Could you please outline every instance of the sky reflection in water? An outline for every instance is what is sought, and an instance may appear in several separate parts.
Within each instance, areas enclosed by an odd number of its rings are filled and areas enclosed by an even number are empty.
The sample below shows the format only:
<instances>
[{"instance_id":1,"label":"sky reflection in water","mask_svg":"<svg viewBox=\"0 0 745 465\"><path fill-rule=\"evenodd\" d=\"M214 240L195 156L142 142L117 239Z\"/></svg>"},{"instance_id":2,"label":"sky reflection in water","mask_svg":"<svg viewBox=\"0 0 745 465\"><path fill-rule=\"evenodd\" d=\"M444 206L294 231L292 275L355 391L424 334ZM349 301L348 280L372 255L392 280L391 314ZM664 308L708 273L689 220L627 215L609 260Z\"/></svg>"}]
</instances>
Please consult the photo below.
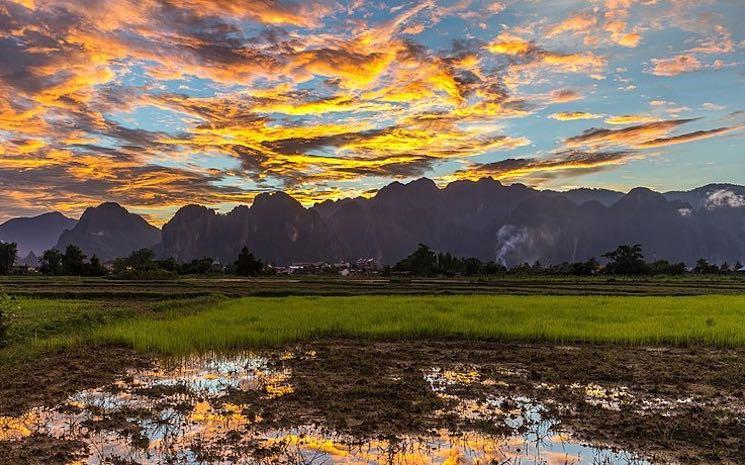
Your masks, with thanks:
<instances>
[{"instance_id":1,"label":"sky reflection in water","mask_svg":"<svg viewBox=\"0 0 745 465\"><path fill-rule=\"evenodd\" d=\"M552 422L541 418L542 407L526 398L510 399L516 408L507 412L505 423L516 431L512 436L496 436L473 433L453 435L443 430L428 436L409 436L381 439L362 439L327 431L322 425L302 425L287 429L275 429L260 417L249 417L244 412L245 405L235 405L219 399L231 389L263 392L262 400L280 397L294 391L289 370L274 370L269 358L246 353L235 355L218 355L194 357L170 363L163 362L156 369L136 372L111 386L80 392L55 409L34 409L19 417L0 417L0 441L18 440L36 433L83 441L89 448L88 456L73 464L137 463L142 464L364 464L497 464L544 465L649 464L629 453L584 445L563 432ZM475 381L475 373L444 371L435 367L424 375L436 394L446 396L445 386ZM503 398L494 398L477 407L464 400L459 403L457 414L488 418L503 405ZM283 359L297 355L288 352L276 356ZM312 352L298 355L312 358Z\"/></svg>"}]
</instances>

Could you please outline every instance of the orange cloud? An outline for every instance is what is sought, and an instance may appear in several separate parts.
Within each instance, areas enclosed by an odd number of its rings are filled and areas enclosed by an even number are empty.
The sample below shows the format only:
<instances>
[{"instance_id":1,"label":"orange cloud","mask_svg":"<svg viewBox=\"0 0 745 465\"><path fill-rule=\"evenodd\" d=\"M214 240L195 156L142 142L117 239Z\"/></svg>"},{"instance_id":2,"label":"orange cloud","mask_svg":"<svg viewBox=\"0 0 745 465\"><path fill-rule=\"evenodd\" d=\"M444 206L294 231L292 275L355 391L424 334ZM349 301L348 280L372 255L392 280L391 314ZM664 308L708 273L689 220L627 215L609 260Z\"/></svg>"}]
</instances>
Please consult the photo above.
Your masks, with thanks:
<instances>
[{"instance_id":1,"label":"orange cloud","mask_svg":"<svg viewBox=\"0 0 745 465\"><path fill-rule=\"evenodd\" d=\"M585 146L594 146L619 145L638 146L647 141L666 135L671 131L684 124L694 121L693 119L680 119L676 120L672 120L653 122L632 126L620 129L591 129L586 131L580 135L569 138L565 140L565 144L570 147Z\"/></svg>"},{"instance_id":2,"label":"orange cloud","mask_svg":"<svg viewBox=\"0 0 745 465\"><path fill-rule=\"evenodd\" d=\"M575 91L568 89L563 89L561 90L552 91L550 96L552 103L564 103L583 99L582 95Z\"/></svg>"},{"instance_id":3,"label":"orange cloud","mask_svg":"<svg viewBox=\"0 0 745 465\"><path fill-rule=\"evenodd\" d=\"M669 134L680 126L696 120L694 119L678 119L676 120L658 121L630 126L620 129L591 129L577 136L571 137L565 140L565 144L569 147L593 147L624 146L638 148L648 148L668 146L693 141L700 140L735 131L742 130L745 126L741 125L729 127L724 127L708 130L701 130L684 134L671 136Z\"/></svg>"},{"instance_id":4,"label":"orange cloud","mask_svg":"<svg viewBox=\"0 0 745 465\"><path fill-rule=\"evenodd\" d=\"M177 7L196 12L197 14L205 16L226 15L238 18L250 19L264 24L277 25L290 25L306 27L318 26L321 19L332 12L332 3L311 0L297 1L277 0L273 1L257 0L243 0L239 1L225 0L171 0L171 4Z\"/></svg>"},{"instance_id":5,"label":"orange cloud","mask_svg":"<svg viewBox=\"0 0 745 465\"><path fill-rule=\"evenodd\" d=\"M658 59L651 59L653 65L652 74L659 76L674 76L683 73L700 70L702 66L699 60L693 54L687 54L683 55L678 55L672 58Z\"/></svg>"},{"instance_id":6,"label":"orange cloud","mask_svg":"<svg viewBox=\"0 0 745 465\"><path fill-rule=\"evenodd\" d=\"M730 53L734 50L735 46L731 33L722 25L716 25L714 28L714 35L702 41L699 45L688 52L710 54L725 54Z\"/></svg>"},{"instance_id":7,"label":"orange cloud","mask_svg":"<svg viewBox=\"0 0 745 465\"><path fill-rule=\"evenodd\" d=\"M471 165L468 169L459 171L454 175L453 179L467 179L476 180L486 176L504 180L524 180L535 175L544 175L549 173L553 176L568 176L578 172L584 172L601 170L606 168L625 164L639 157L636 153L627 151L609 152L600 152L571 150L554 154L548 157L534 158L509 159L491 163Z\"/></svg>"},{"instance_id":8,"label":"orange cloud","mask_svg":"<svg viewBox=\"0 0 745 465\"><path fill-rule=\"evenodd\" d=\"M561 54L553 52L543 52L540 57L543 64L550 65L557 69L569 72L593 72L602 70L606 63L606 59L592 53Z\"/></svg>"},{"instance_id":9,"label":"orange cloud","mask_svg":"<svg viewBox=\"0 0 745 465\"><path fill-rule=\"evenodd\" d=\"M647 148L652 147L658 147L672 145L705 139L735 131L745 129L745 126L735 126L733 127L724 127L708 130L703 130L676 136L663 138L658 138L640 143L639 146Z\"/></svg>"},{"instance_id":10,"label":"orange cloud","mask_svg":"<svg viewBox=\"0 0 745 465\"><path fill-rule=\"evenodd\" d=\"M551 27L547 32L547 36L550 37L566 32L577 33L586 33L590 31L588 30L597 24L597 18L590 14L577 14L569 17L557 24Z\"/></svg>"},{"instance_id":11,"label":"orange cloud","mask_svg":"<svg viewBox=\"0 0 745 465\"><path fill-rule=\"evenodd\" d=\"M601 55L608 45L638 47L650 21L629 13L633 0L607 0L596 5L591 13L575 14L553 25L543 20L513 25L484 44L482 35L500 20L505 3L457 1L445 6L429 0L383 8L387 18L376 23L378 3L357 1L345 6L332 0L171 0L114 0L105 2L16 0L0 8L0 57L5 68L0 73L0 175L3 185L22 186L2 198L19 205L55 205L55 194L65 212L107 196L154 211L185 200L222 203L251 197L257 190L282 187L310 201L340 195L338 182L420 175L428 171L530 144L529 136L516 131L504 120L532 115L549 105L596 97L610 83L570 83L582 91L566 89L563 73L574 73L600 80L614 54ZM567 146L585 150L614 145L645 148L702 139L735 129L722 128L675 136L675 124L640 115L607 116L606 124L632 126L624 129L595 129L568 139ZM649 71L666 77L705 67L697 59L705 54L729 53L735 46L726 26L713 26L710 18L674 57L653 60ZM432 44L416 41L418 33L451 34L449 27L432 28L448 15L468 25L469 33ZM553 163L545 160L528 168L545 173L593 169L589 154ZM549 117L562 121L603 117L589 112L557 111ZM158 130L136 129L140 111L157 114L145 125ZM582 49L548 49L541 45L547 37L564 46L577 45ZM673 116L691 109L681 105L660 108ZM708 66L725 67L732 65L720 59ZM623 52L636 57L644 48ZM196 98L194 89L213 96ZM540 38L535 31L549 31Z\"/></svg>"}]
</instances>

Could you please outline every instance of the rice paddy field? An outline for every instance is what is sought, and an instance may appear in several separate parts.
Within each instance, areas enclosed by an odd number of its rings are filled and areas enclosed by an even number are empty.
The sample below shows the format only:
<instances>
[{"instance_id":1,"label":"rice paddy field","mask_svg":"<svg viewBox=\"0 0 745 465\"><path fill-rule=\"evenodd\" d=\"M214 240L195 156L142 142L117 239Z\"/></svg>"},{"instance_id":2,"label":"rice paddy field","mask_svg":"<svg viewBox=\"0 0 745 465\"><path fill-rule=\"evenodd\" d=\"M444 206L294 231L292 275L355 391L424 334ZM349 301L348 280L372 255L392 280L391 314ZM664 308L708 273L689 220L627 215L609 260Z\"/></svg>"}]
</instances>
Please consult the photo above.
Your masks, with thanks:
<instances>
[{"instance_id":1,"label":"rice paddy field","mask_svg":"<svg viewBox=\"0 0 745 465\"><path fill-rule=\"evenodd\" d=\"M738 464L745 453L745 283L739 279L673 279L635 280L525 278L502 281L415 280L410 282L313 278L295 280L193 279L155 283L73 279L5 278L0 285L8 325L0 355L0 464L135 464L316 463L596 465Z\"/></svg>"},{"instance_id":2,"label":"rice paddy field","mask_svg":"<svg viewBox=\"0 0 745 465\"><path fill-rule=\"evenodd\" d=\"M658 345L707 345L717 347L745 346L745 296L652 297L580 296L471 296L378 296L332 297L243 298L217 302L201 311L183 312L177 308L154 317L129 319L98 328L90 333L90 340L99 343L119 343L141 350L167 353L264 347L325 338L398 339L454 339L568 343L575 342L614 343Z\"/></svg>"}]
</instances>

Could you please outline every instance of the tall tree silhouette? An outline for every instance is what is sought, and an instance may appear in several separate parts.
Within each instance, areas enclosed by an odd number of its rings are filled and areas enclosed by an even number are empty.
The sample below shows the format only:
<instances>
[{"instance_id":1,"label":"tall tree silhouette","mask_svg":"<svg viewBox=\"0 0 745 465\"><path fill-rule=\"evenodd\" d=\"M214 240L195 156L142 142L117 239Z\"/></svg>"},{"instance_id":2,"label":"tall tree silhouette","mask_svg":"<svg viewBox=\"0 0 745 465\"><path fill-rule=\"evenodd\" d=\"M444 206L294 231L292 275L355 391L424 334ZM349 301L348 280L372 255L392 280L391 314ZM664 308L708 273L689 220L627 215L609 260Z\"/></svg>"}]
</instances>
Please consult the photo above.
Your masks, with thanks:
<instances>
[{"instance_id":1,"label":"tall tree silhouette","mask_svg":"<svg viewBox=\"0 0 745 465\"><path fill-rule=\"evenodd\" d=\"M635 244L633 245L621 245L615 251L609 252L603 255L604 258L608 258L609 262L606 266L606 271L611 274L622 275L638 275L649 274L650 269L644 259L641 244Z\"/></svg>"},{"instance_id":2,"label":"tall tree silhouette","mask_svg":"<svg viewBox=\"0 0 745 465\"><path fill-rule=\"evenodd\" d=\"M52 275L60 275L63 271L63 256L57 249L49 249L44 252L40 261L40 270L43 274Z\"/></svg>"},{"instance_id":3,"label":"tall tree silhouette","mask_svg":"<svg viewBox=\"0 0 745 465\"><path fill-rule=\"evenodd\" d=\"M9 274L14 264L17 259L17 243L6 243L2 242L4 243L0 243L0 274Z\"/></svg>"},{"instance_id":4,"label":"tall tree silhouette","mask_svg":"<svg viewBox=\"0 0 745 465\"><path fill-rule=\"evenodd\" d=\"M256 276L260 274L263 269L264 265L262 261L255 258L248 248L244 246L241 251L234 265L236 274L243 276Z\"/></svg>"},{"instance_id":5,"label":"tall tree silhouette","mask_svg":"<svg viewBox=\"0 0 745 465\"><path fill-rule=\"evenodd\" d=\"M420 243L415 251L406 258L397 264L395 268L398 271L409 271L416 275L423 276L427 276L435 274L438 272L438 262L436 253L429 248L429 246Z\"/></svg>"},{"instance_id":6,"label":"tall tree silhouette","mask_svg":"<svg viewBox=\"0 0 745 465\"><path fill-rule=\"evenodd\" d=\"M84 274L84 261L86 256L78 245L71 244L66 247L64 255L62 257L62 267L65 274L70 275L79 276Z\"/></svg>"}]
</instances>

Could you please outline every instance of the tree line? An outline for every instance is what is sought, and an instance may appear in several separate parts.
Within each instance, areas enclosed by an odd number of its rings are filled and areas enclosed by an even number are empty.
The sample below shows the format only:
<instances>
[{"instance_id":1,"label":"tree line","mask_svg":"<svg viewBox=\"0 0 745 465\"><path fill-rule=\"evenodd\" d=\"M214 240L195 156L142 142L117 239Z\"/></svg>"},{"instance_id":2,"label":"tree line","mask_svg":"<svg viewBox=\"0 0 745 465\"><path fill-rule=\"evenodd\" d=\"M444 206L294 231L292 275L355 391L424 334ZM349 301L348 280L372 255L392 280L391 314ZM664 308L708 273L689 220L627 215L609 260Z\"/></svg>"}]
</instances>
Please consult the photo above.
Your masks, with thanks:
<instances>
[{"instance_id":1,"label":"tree line","mask_svg":"<svg viewBox=\"0 0 745 465\"><path fill-rule=\"evenodd\" d=\"M483 276L505 274L528 275L563 275L586 276L599 274L648 276L655 275L682 275L690 272L705 275L727 274L736 272L743 267L739 261L733 267L726 263L719 265L713 264L704 259L699 260L691 270L683 262L673 263L666 260L646 262L641 245L621 245L615 250L602 255L607 262L604 266L594 258L578 262L567 262L554 265L544 265L539 262L522 264L508 268L503 264L492 261L485 262L477 258L458 257L446 252L437 252L424 244L419 244L416 250L392 267L386 267L382 270L384 275L402 273L417 276ZM68 245L64 252L54 249L47 250L41 255L39 272L48 275L97 276L109 275L145 279L194 274L232 274L242 276L255 276L273 273L274 269L253 255L247 247L243 247L236 260L228 266L219 265L209 256L187 262L179 262L173 258L157 260L152 249L143 249L132 252L128 257L117 258L109 267L105 267L96 255L88 258L77 245ZM17 259L17 245L13 243L0 243L0 274L10 274Z\"/></svg>"},{"instance_id":2,"label":"tree line","mask_svg":"<svg viewBox=\"0 0 745 465\"><path fill-rule=\"evenodd\" d=\"M690 272L698 274L727 274L736 272L743 267L739 261L733 267L726 263L719 265L711 264L705 259L699 260L691 270L683 262L673 263L666 260L660 260L649 263L645 259L641 245L621 245L615 250L601 256L608 261L604 266L594 258L579 262L566 262L549 266L536 262L532 264L525 263L509 268L502 264L492 261L484 262L476 258L467 258L457 257L449 253L436 252L424 244L419 244L416 250L407 257L385 271L390 274L403 273L418 276L470 276L508 274L527 275L563 275L586 276L599 274L640 276L663 275L682 275Z\"/></svg>"},{"instance_id":3,"label":"tree line","mask_svg":"<svg viewBox=\"0 0 745 465\"><path fill-rule=\"evenodd\" d=\"M207 257L186 262L179 262L172 258L156 260L154 251L146 248L132 252L129 256L115 259L109 267L105 267L96 255L89 257L76 245L68 245L64 252L54 249L47 250L40 256L38 271L45 275L62 276L101 276L110 275L135 278L148 278L195 274L224 273L246 276L255 276L268 272L264 262L254 256L247 247L243 247L234 263L226 267L216 265L214 259ZM0 274L10 274L18 258L16 243L0 243Z\"/></svg>"}]
</instances>

